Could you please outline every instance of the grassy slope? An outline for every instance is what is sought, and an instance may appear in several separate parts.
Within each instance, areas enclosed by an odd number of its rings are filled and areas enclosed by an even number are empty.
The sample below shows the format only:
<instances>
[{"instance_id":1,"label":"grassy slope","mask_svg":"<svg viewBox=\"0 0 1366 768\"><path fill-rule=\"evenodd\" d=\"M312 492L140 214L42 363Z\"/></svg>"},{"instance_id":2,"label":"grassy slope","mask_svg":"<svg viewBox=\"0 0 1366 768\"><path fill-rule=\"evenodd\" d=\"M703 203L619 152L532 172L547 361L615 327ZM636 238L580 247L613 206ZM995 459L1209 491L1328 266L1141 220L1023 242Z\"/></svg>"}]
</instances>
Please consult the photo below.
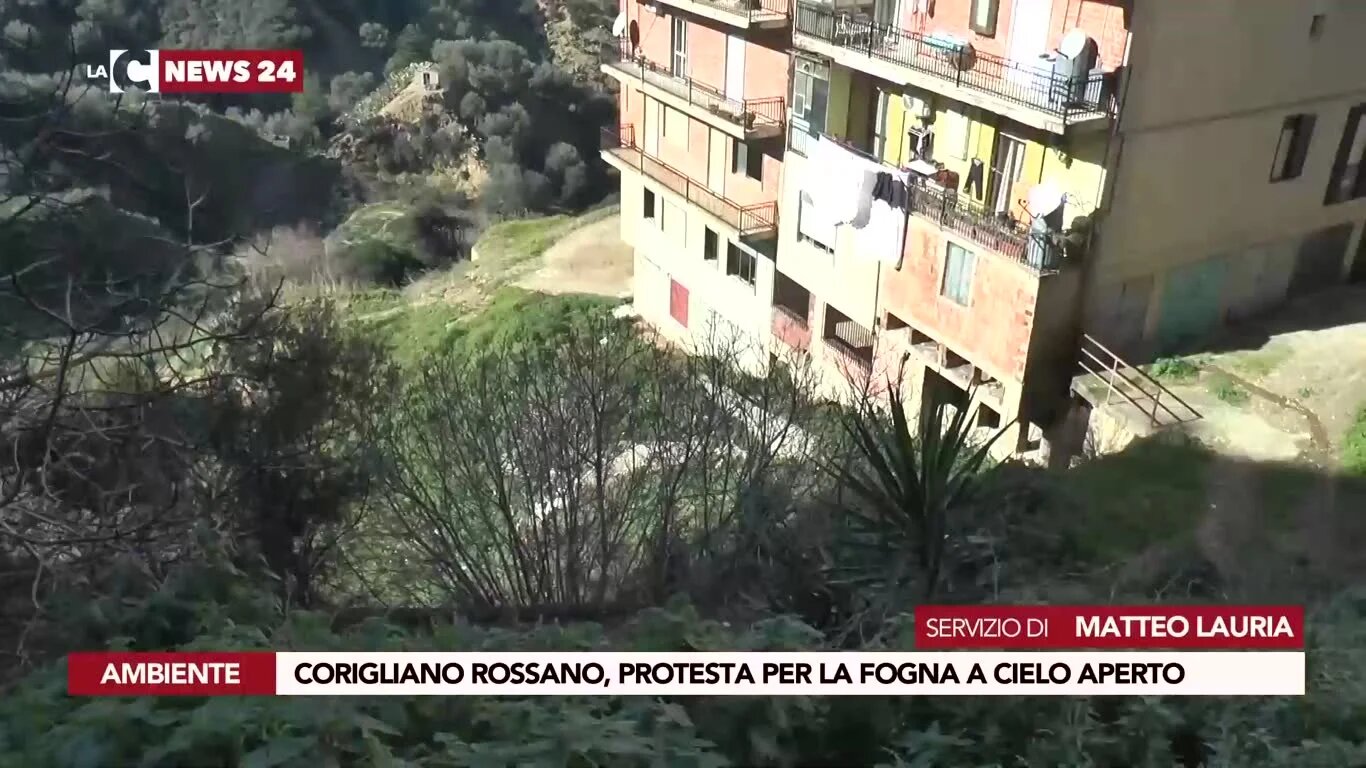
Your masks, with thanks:
<instances>
[{"instance_id":1,"label":"grassy slope","mask_svg":"<svg viewBox=\"0 0 1366 768\"><path fill-rule=\"evenodd\" d=\"M347 302L351 313L383 335L391 346L400 365L411 366L428 354L449 348L468 333L487 342L498 339L501 327L511 327L560 314L616 303L593 297L547 297L510 287L513 282L535 268L544 252L567 233L616 212L609 206L576 217L560 215L502 222L489 227L475 247L479 259L426 275L401 291L377 289L353 295Z\"/></svg>"}]
</instances>

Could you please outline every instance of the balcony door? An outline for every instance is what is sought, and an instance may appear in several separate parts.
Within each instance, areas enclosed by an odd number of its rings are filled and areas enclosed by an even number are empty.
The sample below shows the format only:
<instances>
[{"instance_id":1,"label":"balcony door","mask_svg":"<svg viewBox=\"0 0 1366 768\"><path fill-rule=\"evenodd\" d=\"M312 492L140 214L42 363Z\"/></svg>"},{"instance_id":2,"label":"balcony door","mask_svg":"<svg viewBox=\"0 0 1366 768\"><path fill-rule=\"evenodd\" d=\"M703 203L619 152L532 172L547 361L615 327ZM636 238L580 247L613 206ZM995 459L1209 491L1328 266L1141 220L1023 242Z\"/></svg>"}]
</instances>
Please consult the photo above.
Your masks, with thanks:
<instances>
[{"instance_id":1,"label":"balcony door","mask_svg":"<svg viewBox=\"0 0 1366 768\"><path fill-rule=\"evenodd\" d=\"M725 94L727 98L737 101L743 101L744 97L746 43L744 38L733 35L728 35L727 40L725 71Z\"/></svg>"},{"instance_id":2,"label":"balcony door","mask_svg":"<svg viewBox=\"0 0 1366 768\"><path fill-rule=\"evenodd\" d=\"M1021 179L1025 157L1026 146L1023 140L1004 134L998 134L992 162L992 176L990 188L990 196L993 211L998 214L1010 212L1014 206L1013 194L1017 183Z\"/></svg>"},{"instance_id":3,"label":"balcony door","mask_svg":"<svg viewBox=\"0 0 1366 768\"><path fill-rule=\"evenodd\" d=\"M876 0L874 4L874 22L883 28L884 35L888 29L897 29L900 25L900 12L901 0Z\"/></svg>"},{"instance_id":4,"label":"balcony door","mask_svg":"<svg viewBox=\"0 0 1366 768\"><path fill-rule=\"evenodd\" d=\"M680 78L688 76L688 45L687 41L688 23L684 17L674 16L672 24L671 69L673 75Z\"/></svg>"},{"instance_id":5,"label":"balcony door","mask_svg":"<svg viewBox=\"0 0 1366 768\"><path fill-rule=\"evenodd\" d=\"M1047 52L1048 36L1052 10L1052 0L1016 0L1012 13L1009 46L1009 56L1014 65L1010 71L1010 79L1030 88L1038 81L1039 72L1051 74L1051 67L1041 60L1040 56Z\"/></svg>"}]
</instances>

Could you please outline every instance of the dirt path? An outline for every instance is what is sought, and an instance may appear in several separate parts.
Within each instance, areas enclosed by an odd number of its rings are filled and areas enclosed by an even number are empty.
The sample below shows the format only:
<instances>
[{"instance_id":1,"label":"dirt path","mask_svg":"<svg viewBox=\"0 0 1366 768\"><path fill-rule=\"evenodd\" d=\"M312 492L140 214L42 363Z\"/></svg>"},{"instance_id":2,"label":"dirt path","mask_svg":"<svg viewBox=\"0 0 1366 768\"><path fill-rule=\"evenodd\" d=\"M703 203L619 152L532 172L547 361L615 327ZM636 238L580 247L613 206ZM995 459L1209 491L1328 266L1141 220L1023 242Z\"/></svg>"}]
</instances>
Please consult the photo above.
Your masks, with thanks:
<instances>
[{"instance_id":1,"label":"dirt path","mask_svg":"<svg viewBox=\"0 0 1366 768\"><path fill-rule=\"evenodd\" d=\"M620 215L612 215L577 229L547 250L542 258L543 263L536 271L517 282L518 287L548 293L584 293L615 297L626 297L630 296L633 270L633 250L620 239Z\"/></svg>"}]
</instances>

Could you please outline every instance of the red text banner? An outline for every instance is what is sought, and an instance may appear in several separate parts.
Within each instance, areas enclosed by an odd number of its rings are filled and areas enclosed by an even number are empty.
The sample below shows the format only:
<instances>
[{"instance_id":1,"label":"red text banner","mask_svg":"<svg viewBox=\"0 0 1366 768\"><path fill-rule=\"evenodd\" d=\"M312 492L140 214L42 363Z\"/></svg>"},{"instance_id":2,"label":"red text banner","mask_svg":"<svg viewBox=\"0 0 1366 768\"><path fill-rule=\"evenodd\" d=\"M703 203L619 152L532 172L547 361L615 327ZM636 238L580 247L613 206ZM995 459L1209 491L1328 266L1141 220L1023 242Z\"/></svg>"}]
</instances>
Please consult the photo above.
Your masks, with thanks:
<instances>
[{"instance_id":1,"label":"red text banner","mask_svg":"<svg viewBox=\"0 0 1366 768\"><path fill-rule=\"evenodd\" d=\"M183 50L163 49L159 52L160 92L165 94L230 93L294 93L303 91L303 53L297 50Z\"/></svg>"},{"instance_id":2,"label":"red text banner","mask_svg":"<svg viewBox=\"0 0 1366 768\"><path fill-rule=\"evenodd\" d=\"M1022 606L966 606L926 605L915 608L915 647L926 650L1017 649L1113 649L1297 650L1304 649L1304 610L1302 606L1192 606L1080 606L1076 605Z\"/></svg>"},{"instance_id":3,"label":"red text banner","mask_svg":"<svg viewBox=\"0 0 1366 768\"><path fill-rule=\"evenodd\" d=\"M83 652L68 655L68 694L76 696L171 696L274 695L276 691L276 655L271 652Z\"/></svg>"}]
</instances>

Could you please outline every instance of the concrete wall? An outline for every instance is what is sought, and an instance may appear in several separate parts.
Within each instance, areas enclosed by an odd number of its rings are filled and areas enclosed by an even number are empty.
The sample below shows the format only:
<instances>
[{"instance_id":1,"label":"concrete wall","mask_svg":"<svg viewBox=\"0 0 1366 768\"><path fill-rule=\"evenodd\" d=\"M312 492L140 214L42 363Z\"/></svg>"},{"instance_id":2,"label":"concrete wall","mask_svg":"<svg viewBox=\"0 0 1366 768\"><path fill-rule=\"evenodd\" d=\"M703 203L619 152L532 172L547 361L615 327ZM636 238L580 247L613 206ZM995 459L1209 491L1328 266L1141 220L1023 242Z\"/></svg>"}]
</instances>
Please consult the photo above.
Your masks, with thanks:
<instances>
[{"instance_id":1,"label":"concrete wall","mask_svg":"<svg viewBox=\"0 0 1366 768\"><path fill-rule=\"evenodd\" d=\"M1087 328L1104 343L1142 357L1171 352L1216 332L1226 321L1263 311L1281 300L1292 285L1299 253L1316 233L1335 232L1344 277L1366 216L1366 199L1324 205L1325 195L1350 108L1366 102L1366 48L1360 41L1366 29L1366 4L1341 0L1306 0L1290 3L1225 0L1135 3L1129 79L1112 151L1105 213L1091 261L1092 275L1087 291ZM1300 177L1270 182L1273 158L1286 116L1309 113L1315 117L1312 138ZM1316 14L1324 16L1318 35L1309 32Z\"/></svg>"},{"instance_id":2,"label":"concrete wall","mask_svg":"<svg viewBox=\"0 0 1366 768\"><path fill-rule=\"evenodd\" d=\"M718 232L718 257L714 262L703 258L704 231L708 221L670 191L635 174L622 174L622 236L635 250L634 302L642 317L672 340L698 350L713 344L733 344L743 347L747 367L756 368L766 363L771 329L771 299L773 291L773 260L756 255L756 283L754 287L726 274L726 234ZM689 292L689 321L686 329L669 315L670 280L680 282ZM656 220L642 219L643 193L647 188L655 193L657 204L667 205L663 229ZM712 322L712 313L725 322Z\"/></svg>"}]
</instances>

